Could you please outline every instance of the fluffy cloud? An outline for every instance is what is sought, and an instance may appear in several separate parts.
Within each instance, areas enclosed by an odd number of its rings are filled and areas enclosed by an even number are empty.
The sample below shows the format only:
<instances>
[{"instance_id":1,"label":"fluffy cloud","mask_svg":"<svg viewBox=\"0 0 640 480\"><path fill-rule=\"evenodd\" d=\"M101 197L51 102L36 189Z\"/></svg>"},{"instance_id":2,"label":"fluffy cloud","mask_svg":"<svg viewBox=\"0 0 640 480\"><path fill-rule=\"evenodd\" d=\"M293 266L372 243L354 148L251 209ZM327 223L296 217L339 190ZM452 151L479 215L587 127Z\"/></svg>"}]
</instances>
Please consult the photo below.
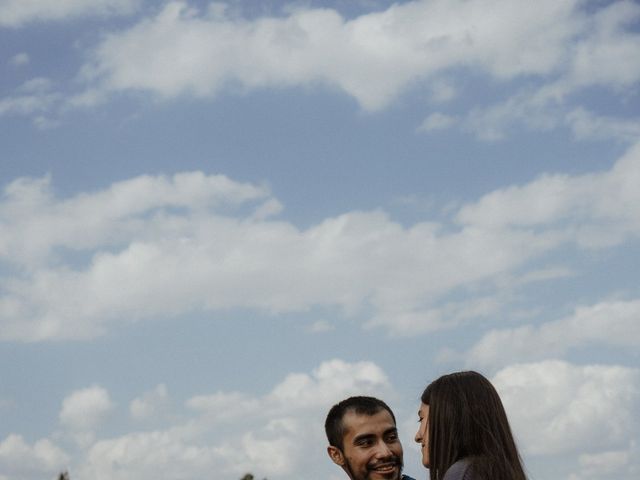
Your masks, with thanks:
<instances>
[{"instance_id":1,"label":"fluffy cloud","mask_svg":"<svg viewBox=\"0 0 640 480\"><path fill-rule=\"evenodd\" d=\"M55 92L44 98L13 96L0 100L0 114L40 116L35 125L47 126L69 108L92 107L107 101L111 93L121 91L148 91L166 99L187 95L209 99L223 93L282 87L320 88L341 92L354 98L365 111L383 109L412 89L423 87L434 104L465 96L463 78L471 76L476 84L499 84L503 93L491 106L475 95L465 101L465 112L439 112L428 117L417 129L428 132L457 125L485 140L500 140L516 125L541 131L565 127L578 138L610 138L635 142L639 128L636 119L615 118L589 111L577 103L576 95L593 87L602 88L615 98L622 98L640 82L640 61L635 53L640 47L640 36L632 26L640 15L640 6L626 0L592 8L577 0L562 2L543 0L537 2L494 0L417 0L390 5L387 9L349 18L330 8L287 7L282 13L245 19L239 12L240 8L215 2L196 8L191 1L176 0L158 7L151 16L139 17L133 26L105 34L87 55L88 59L78 74L82 90ZM64 2L3 0L0 4L0 14L5 26L19 26L29 21L134 12L138 0L68 0ZM52 121L43 116L43 110L51 111Z\"/></svg>"},{"instance_id":2,"label":"fluffy cloud","mask_svg":"<svg viewBox=\"0 0 640 480\"><path fill-rule=\"evenodd\" d=\"M74 470L80 478L94 478L98 480L122 480L134 477L141 480L161 477L166 479L205 478L216 472L222 478L236 478L249 471L266 476L284 477L317 461L321 465L330 465L324 456L323 419L332 404L351 394L363 394L390 395L390 385L384 372L376 365L370 362L348 363L341 360L331 360L321 364L310 373L292 373L263 396L254 397L238 392L221 392L193 397L185 403L192 415L168 429L143 432L132 432L116 438L99 440L92 445Z\"/></svg>"},{"instance_id":3,"label":"fluffy cloud","mask_svg":"<svg viewBox=\"0 0 640 480\"><path fill-rule=\"evenodd\" d=\"M324 410L346 396L357 394L390 394L390 383L386 375L376 364L369 362L349 363L337 359L324 362L310 373L291 373L268 394L260 399L254 399L237 392L220 392L209 395L195 396L187 401L187 406L194 410L207 413L210 419L215 422L230 421L250 415L267 413L274 416L284 415L302 410L317 409Z\"/></svg>"},{"instance_id":4,"label":"fluffy cloud","mask_svg":"<svg viewBox=\"0 0 640 480\"><path fill-rule=\"evenodd\" d=\"M509 237L473 229L449 235L438 233L438 227L422 223L406 230L381 212L348 213L302 231L287 223L225 216L199 208L192 190L182 192L172 185L167 192L154 186L161 180L133 179L122 192L117 185L108 191L60 202L47 198L39 182L21 181L11 184L7 209L13 212L12 228L4 230L2 250L8 263L23 258L28 266L40 257L52 256L50 264L39 265L30 272L3 280L4 295L0 300L5 339L87 338L102 333L110 322L179 314L187 311L245 307L275 312L304 310L314 305L342 307L347 312L359 311L370 297L378 312L371 325L396 325L401 330L441 328L441 319L437 310L421 316L425 303L450 289L489 277L525 261L520 245L527 243L531 256L547 247L548 240L519 232ZM62 265L54 247L93 252L89 265L79 270ZM165 207L172 197L183 199L186 211L174 213ZM404 322L392 321L393 317L405 313ZM491 247L498 242L505 247L499 251ZM132 188L149 183L149 190Z\"/></svg>"},{"instance_id":5,"label":"fluffy cloud","mask_svg":"<svg viewBox=\"0 0 640 480\"><path fill-rule=\"evenodd\" d=\"M123 480L133 478L141 479L164 478L171 480L188 477L203 478L218 470L220 466L217 461L219 457L212 447L194 445L174 431L154 431L133 433L115 439L98 441L90 449L85 462L77 470L79 478L92 478L98 480Z\"/></svg>"},{"instance_id":6,"label":"fluffy cloud","mask_svg":"<svg viewBox=\"0 0 640 480\"><path fill-rule=\"evenodd\" d=\"M164 384L160 384L155 389L140 396L131 401L129 410L132 417L137 420L155 420L166 412L169 406L169 400L167 388Z\"/></svg>"},{"instance_id":7,"label":"fluffy cloud","mask_svg":"<svg viewBox=\"0 0 640 480\"><path fill-rule=\"evenodd\" d=\"M445 129L449 128L454 125L456 121L455 117L437 112L430 115L425 119L418 129L420 131L430 132L432 131Z\"/></svg>"},{"instance_id":8,"label":"fluffy cloud","mask_svg":"<svg viewBox=\"0 0 640 480\"><path fill-rule=\"evenodd\" d=\"M171 425L166 429L130 430L119 436L95 439L73 452L73 459L47 439L29 446L18 435L11 435L0 444L0 467L13 478L32 480L69 468L72 476L102 480L149 479L161 477L169 480L209 477L213 471L221 478L238 478L248 471L270 478L298 478L302 471L309 478L328 478L335 468L326 457L323 421L329 406L351 394L371 394L394 402L393 387L384 371L373 362L350 363L336 358L322 363L310 372L292 372L262 395L223 391L195 396L185 402L186 409L171 417ZM492 379L504 402L512 426L526 459L538 457L546 461L561 456L576 468L574 478L615 478L632 479L637 471L635 435L639 426L640 370L616 366L580 366L558 361L545 361L538 363L513 365L498 372ZM168 392L160 386L153 391L168 401ZM406 428L409 438L416 427L412 403L412 425ZM410 443L405 443L407 461L412 457ZM402 418L407 412L396 411Z\"/></svg>"},{"instance_id":9,"label":"fluffy cloud","mask_svg":"<svg viewBox=\"0 0 640 480\"><path fill-rule=\"evenodd\" d=\"M144 20L128 30L111 34L96 48L93 61L84 67L84 76L107 90L151 90L165 97L188 93L198 96L213 96L229 86L246 89L298 85L323 85L341 90L352 96L367 110L383 108L403 91L420 81L433 80L436 98L452 98L451 87L443 93L441 76L450 70L459 67L482 71L502 82L524 75L546 78L570 77L573 87L586 85L593 69L603 72L602 61L617 67L607 78L601 72L596 83L617 86L636 82L640 74L640 62L633 59L638 37L625 29L630 17L637 15L638 9L628 4L613 6L598 12L593 18L583 12L580 2L539 1L535 3L506 1L437 1L396 3L386 10L346 19L333 9L295 9L284 16L243 20L227 14L220 8L198 11L179 1L169 3L156 17ZM614 60L606 52L616 52Z\"/></svg>"},{"instance_id":10,"label":"fluffy cloud","mask_svg":"<svg viewBox=\"0 0 640 480\"><path fill-rule=\"evenodd\" d=\"M577 366L565 362L549 360L538 363L514 365L501 370L494 376L493 381L501 396L513 427L525 452L534 455L552 455L577 452L590 455L628 446L638 430L640 390L640 372L636 369L617 366Z\"/></svg>"},{"instance_id":11,"label":"fluffy cloud","mask_svg":"<svg viewBox=\"0 0 640 480\"><path fill-rule=\"evenodd\" d=\"M467 365L495 366L507 364L514 361L528 361L560 356L570 349L587 346L591 344L604 344L618 347L635 348L640 342L640 299L631 301L608 301L585 307L578 307L571 316L555 321L544 323L539 326L527 325L516 328L490 331L477 342L466 355Z\"/></svg>"},{"instance_id":12,"label":"fluffy cloud","mask_svg":"<svg viewBox=\"0 0 640 480\"><path fill-rule=\"evenodd\" d=\"M509 228L519 229L541 228L565 237L570 237L581 245L590 248L618 244L630 236L637 236L640 223L640 211L633 206L640 203L640 194L636 186L640 180L640 145L636 145L627 151L611 170L571 177L567 175L544 175L534 181L521 186L513 186L492 192L484 196L477 202L465 206L455 215L459 224L494 230ZM603 221L607 223L607 229L600 228Z\"/></svg>"},{"instance_id":13,"label":"fluffy cloud","mask_svg":"<svg viewBox=\"0 0 640 480\"><path fill-rule=\"evenodd\" d=\"M30 478L41 478L45 475L52 476L65 469L69 461L69 456L59 447L47 439L38 440L32 445L27 444L21 435L12 434L0 442L0 471L9 478L17 479Z\"/></svg>"},{"instance_id":14,"label":"fluffy cloud","mask_svg":"<svg viewBox=\"0 0 640 480\"><path fill-rule=\"evenodd\" d=\"M624 480L632 480L638 477L640 470L640 461L638 461L638 448L634 440L632 441L628 449L618 450L587 454L580 455L578 461L579 467L579 471L570 475L569 480L608 478L614 478Z\"/></svg>"},{"instance_id":15,"label":"fluffy cloud","mask_svg":"<svg viewBox=\"0 0 640 480\"><path fill-rule=\"evenodd\" d=\"M30 60L30 59L29 55L25 52L20 52L12 57L9 61L10 64L16 67L20 67L29 64Z\"/></svg>"},{"instance_id":16,"label":"fluffy cloud","mask_svg":"<svg viewBox=\"0 0 640 480\"><path fill-rule=\"evenodd\" d=\"M640 6L629 1L613 2L589 16L582 13L573 19L580 24L581 34L576 37L576 41L563 43L565 62L556 74L535 85L530 83L526 88L511 94L508 98L490 106L479 106L472 109L460 124L477 135L481 139L491 141L502 139L515 125L523 125L531 130L547 131L561 127L569 128L577 139L615 139L630 142L636 141L640 127L636 118L626 119L611 117L591 112L580 106L573 106L572 95L588 87L603 87L617 93L629 94L630 89L635 89L640 79L640 62L634 52L640 48L640 34L629 26L640 17ZM512 58L517 58L519 54L514 52Z\"/></svg>"},{"instance_id":17,"label":"fluffy cloud","mask_svg":"<svg viewBox=\"0 0 640 480\"><path fill-rule=\"evenodd\" d=\"M102 16L118 14L128 14L134 12L141 0L0 0L0 27L19 27L31 22L40 21L56 21L85 16Z\"/></svg>"},{"instance_id":18,"label":"fluffy cloud","mask_svg":"<svg viewBox=\"0 0 640 480\"><path fill-rule=\"evenodd\" d=\"M49 179L19 179L6 186L0 208L0 257L7 267L0 281L0 318L2 339L30 341L96 337L120 322L234 308L249 308L270 313L304 311L314 307L340 308L346 316L363 316L366 326L388 328L398 334L417 334L454 326L499 313L508 301L509 291L538 274L529 265L540 256L570 244L588 249L612 247L640 234L640 146L634 146L608 171L577 176L545 175L525 185L496 190L452 213L449 223L421 222L405 228L380 211L344 213L302 230L289 223L271 218L281 207L266 188L195 172L166 177L143 176L114 184L104 190L59 200L52 192ZM464 290L470 294L461 299L450 295Z\"/></svg>"},{"instance_id":19,"label":"fluffy cloud","mask_svg":"<svg viewBox=\"0 0 640 480\"><path fill-rule=\"evenodd\" d=\"M103 388L98 386L94 386L83 389L74 392L64 399L59 416L60 421L64 426L76 431L90 431L97 427L114 406L107 391Z\"/></svg>"},{"instance_id":20,"label":"fluffy cloud","mask_svg":"<svg viewBox=\"0 0 640 480\"><path fill-rule=\"evenodd\" d=\"M24 83L17 88L15 94L0 99L0 116L12 114L23 115L29 115L47 112L51 110L53 106L59 102L61 95L53 91L51 82L45 78L34 78Z\"/></svg>"}]
</instances>

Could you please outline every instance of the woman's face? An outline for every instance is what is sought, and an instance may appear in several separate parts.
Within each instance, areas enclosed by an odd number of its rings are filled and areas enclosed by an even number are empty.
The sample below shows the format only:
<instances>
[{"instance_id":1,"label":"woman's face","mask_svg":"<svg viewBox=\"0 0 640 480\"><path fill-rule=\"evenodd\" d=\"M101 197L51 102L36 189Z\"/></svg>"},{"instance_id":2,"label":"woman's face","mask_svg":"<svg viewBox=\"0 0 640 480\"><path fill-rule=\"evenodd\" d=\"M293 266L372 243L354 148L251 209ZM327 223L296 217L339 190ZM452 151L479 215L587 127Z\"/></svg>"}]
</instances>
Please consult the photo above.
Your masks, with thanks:
<instances>
[{"instance_id":1,"label":"woman's face","mask_svg":"<svg viewBox=\"0 0 640 480\"><path fill-rule=\"evenodd\" d=\"M418 409L419 427L414 440L421 445L422 457L422 462L425 467L429 468L429 449L428 426L429 405L421 403L419 410Z\"/></svg>"}]
</instances>

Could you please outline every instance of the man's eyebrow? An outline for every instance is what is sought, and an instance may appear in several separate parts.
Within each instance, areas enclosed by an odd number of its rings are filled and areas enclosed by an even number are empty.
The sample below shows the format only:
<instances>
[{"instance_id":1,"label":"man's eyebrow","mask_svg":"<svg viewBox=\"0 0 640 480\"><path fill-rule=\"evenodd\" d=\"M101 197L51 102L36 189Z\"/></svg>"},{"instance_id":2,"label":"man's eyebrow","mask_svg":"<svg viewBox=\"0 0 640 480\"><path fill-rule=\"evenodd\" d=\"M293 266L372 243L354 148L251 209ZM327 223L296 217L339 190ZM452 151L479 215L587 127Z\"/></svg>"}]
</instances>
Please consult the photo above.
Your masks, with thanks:
<instances>
[{"instance_id":1,"label":"man's eyebrow","mask_svg":"<svg viewBox=\"0 0 640 480\"><path fill-rule=\"evenodd\" d=\"M354 437L352 441L354 444L359 442L365 440L375 439L376 435L371 433L367 433L359 435L358 435Z\"/></svg>"}]
</instances>

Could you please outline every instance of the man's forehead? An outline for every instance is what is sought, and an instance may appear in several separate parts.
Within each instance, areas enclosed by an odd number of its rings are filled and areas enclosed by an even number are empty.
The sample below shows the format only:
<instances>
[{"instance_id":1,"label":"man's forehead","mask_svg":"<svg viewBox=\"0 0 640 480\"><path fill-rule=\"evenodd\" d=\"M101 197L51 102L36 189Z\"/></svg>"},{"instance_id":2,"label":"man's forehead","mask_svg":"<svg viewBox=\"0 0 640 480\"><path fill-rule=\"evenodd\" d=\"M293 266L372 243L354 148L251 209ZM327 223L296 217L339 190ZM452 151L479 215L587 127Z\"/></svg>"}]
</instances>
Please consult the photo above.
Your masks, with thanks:
<instances>
[{"instance_id":1,"label":"man's forehead","mask_svg":"<svg viewBox=\"0 0 640 480\"><path fill-rule=\"evenodd\" d=\"M358 413L354 410L350 410L346 412L342 419L345 435L345 437L350 435L353 436L362 434L368 432L372 433L383 432L391 428L395 428L395 422L390 414L387 410L383 409L372 415Z\"/></svg>"}]
</instances>

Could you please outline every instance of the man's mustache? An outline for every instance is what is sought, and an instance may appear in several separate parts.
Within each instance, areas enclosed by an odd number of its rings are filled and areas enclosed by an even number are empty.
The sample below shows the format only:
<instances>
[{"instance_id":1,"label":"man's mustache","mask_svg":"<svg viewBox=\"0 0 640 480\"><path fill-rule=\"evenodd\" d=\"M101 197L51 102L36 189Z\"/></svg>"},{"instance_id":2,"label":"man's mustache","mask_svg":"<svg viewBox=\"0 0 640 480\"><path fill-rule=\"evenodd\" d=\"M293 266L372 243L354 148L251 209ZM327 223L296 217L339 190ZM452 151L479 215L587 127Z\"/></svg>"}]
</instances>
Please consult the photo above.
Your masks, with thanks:
<instances>
[{"instance_id":1,"label":"man's mustache","mask_svg":"<svg viewBox=\"0 0 640 480\"><path fill-rule=\"evenodd\" d=\"M393 466L397 466L402 467L402 462L399 457L393 456L382 460L372 463L367 464L367 470L374 470L382 467Z\"/></svg>"}]
</instances>

